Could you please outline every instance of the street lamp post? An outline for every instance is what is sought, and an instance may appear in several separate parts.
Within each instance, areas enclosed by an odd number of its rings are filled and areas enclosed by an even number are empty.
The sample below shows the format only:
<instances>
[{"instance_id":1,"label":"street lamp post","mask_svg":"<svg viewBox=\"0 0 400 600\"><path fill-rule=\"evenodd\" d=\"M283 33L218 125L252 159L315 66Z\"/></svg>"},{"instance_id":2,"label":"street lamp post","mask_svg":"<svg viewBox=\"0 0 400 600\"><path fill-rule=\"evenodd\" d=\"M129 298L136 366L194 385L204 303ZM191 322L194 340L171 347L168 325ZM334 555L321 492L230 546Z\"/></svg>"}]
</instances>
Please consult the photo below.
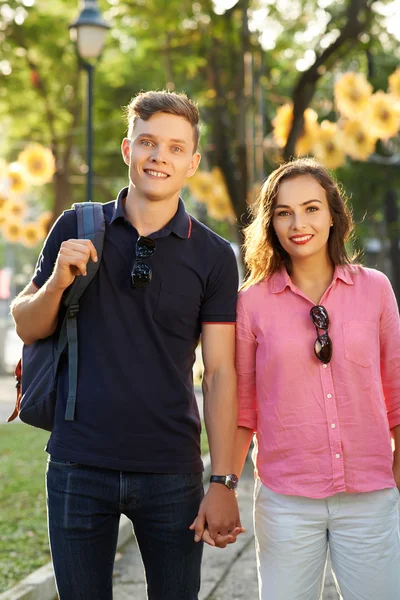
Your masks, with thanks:
<instances>
[{"instance_id":1,"label":"street lamp post","mask_svg":"<svg viewBox=\"0 0 400 600\"><path fill-rule=\"evenodd\" d=\"M82 9L78 17L70 26L70 31L71 39L76 42L78 54L87 73L88 84L87 93L87 165L88 169L87 176L87 185L86 200L91 202L92 196L93 169L92 164L93 132L93 128L92 124L93 116L93 78L95 63L103 49L107 29L110 27L102 17L97 5L97 0L81 0Z\"/></svg>"}]
</instances>

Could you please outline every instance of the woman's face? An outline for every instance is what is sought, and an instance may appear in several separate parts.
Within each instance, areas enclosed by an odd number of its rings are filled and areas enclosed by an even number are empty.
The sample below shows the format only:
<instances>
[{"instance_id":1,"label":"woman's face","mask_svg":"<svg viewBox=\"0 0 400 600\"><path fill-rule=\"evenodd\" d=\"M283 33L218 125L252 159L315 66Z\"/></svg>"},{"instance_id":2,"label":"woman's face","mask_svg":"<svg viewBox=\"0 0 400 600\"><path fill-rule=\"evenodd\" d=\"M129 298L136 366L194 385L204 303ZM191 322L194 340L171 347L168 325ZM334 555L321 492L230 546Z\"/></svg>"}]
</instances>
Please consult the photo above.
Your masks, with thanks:
<instances>
[{"instance_id":1,"label":"woman's face","mask_svg":"<svg viewBox=\"0 0 400 600\"><path fill-rule=\"evenodd\" d=\"M328 241L332 219L326 195L325 190L313 176L307 174L285 180L281 183L273 212L273 218L272 223L280 243L294 262L320 256L326 258L328 254Z\"/></svg>"}]
</instances>

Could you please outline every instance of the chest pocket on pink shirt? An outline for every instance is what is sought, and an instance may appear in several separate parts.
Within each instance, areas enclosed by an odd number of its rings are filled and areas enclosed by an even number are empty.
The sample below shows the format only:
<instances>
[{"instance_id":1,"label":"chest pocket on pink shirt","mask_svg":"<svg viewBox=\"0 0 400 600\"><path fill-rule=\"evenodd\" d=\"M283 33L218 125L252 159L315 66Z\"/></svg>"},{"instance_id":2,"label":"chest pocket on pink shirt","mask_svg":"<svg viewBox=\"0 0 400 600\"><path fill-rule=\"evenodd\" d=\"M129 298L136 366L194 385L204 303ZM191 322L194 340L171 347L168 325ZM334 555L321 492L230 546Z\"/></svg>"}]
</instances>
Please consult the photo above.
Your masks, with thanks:
<instances>
[{"instance_id":1,"label":"chest pocket on pink shirt","mask_svg":"<svg viewBox=\"0 0 400 600\"><path fill-rule=\"evenodd\" d=\"M376 357L376 348L377 342L376 338L377 332L377 327L375 323L366 321L348 321L342 324L344 340L344 353L346 359L356 364L364 367L368 367L372 366Z\"/></svg>"}]
</instances>

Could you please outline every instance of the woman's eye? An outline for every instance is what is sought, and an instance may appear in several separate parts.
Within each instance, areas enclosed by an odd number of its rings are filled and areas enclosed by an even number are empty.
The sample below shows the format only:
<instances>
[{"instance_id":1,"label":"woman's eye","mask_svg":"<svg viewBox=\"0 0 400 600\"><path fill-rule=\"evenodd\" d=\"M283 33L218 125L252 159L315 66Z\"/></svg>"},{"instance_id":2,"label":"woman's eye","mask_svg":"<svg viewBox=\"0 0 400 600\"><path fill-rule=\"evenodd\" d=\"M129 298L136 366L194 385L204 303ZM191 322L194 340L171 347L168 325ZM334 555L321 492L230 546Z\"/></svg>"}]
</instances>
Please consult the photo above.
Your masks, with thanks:
<instances>
[{"instance_id":1,"label":"woman's eye","mask_svg":"<svg viewBox=\"0 0 400 600\"><path fill-rule=\"evenodd\" d=\"M279 211L277 216L280 216L278 217L283 216L281 217L289 215L289 212L287 211Z\"/></svg>"},{"instance_id":2,"label":"woman's eye","mask_svg":"<svg viewBox=\"0 0 400 600\"><path fill-rule=\"evenodd\" d=\"M314 212L318 210L319 209L315 206L309 206L308 208L307 206L307 211L310 212Z\"/></svg>"}]
</instances>

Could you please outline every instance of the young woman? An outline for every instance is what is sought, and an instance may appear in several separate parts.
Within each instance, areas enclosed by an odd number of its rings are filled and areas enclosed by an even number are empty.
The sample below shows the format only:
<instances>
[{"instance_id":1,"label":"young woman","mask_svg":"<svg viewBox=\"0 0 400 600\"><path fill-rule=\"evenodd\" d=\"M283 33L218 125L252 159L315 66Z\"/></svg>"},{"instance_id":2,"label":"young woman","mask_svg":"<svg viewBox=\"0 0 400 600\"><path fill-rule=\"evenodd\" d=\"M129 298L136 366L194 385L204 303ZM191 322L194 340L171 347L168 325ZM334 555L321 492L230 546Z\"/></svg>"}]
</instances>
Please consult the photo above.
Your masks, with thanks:
<instances>
[{"instance_id":1,"label":"young woman","mask_svg":"<svg viewBox=\"0 0 400 600\"><path fill-rule=\"evenodd\" d=\"M311 159L300 159L283 165L272 173L263 186L254 210L254 219L245 232L245 259L250 273L239 295L237 322L237 364L239 395L239 424L236 449L236 473L241 472L251 439L255 431L256 481L254 514L260 593L261 600L318 600L322 594L328 546L339 593L344 600L398 600L400 596L400 543L398 506L400 479L400 324L397 304L389 281L381 272L355 265L344 245L353 227L351 216L337 186L325 168Z\"/></svg>"}]
</instances>

